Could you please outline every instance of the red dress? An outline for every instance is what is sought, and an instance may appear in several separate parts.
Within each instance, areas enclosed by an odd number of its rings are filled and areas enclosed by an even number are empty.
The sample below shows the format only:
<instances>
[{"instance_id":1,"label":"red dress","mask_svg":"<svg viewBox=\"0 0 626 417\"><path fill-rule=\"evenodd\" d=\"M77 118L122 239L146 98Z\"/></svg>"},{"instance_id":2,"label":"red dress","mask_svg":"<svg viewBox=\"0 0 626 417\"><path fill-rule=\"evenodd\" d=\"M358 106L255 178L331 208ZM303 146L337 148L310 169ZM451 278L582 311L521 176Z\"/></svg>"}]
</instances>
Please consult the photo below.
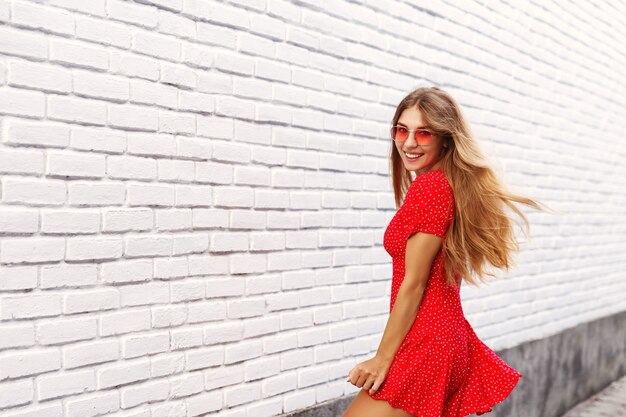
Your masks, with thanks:
<instances>
[{"instance_id":1,"label":"red dress","mask_svg":"<svg viewBox=\"0 0 626 417\"><path fill-rule=\"evenodd\" d=\"M442 267L443 255L441 249L434 259L429 278L415 321L396 353L385 380L374 394L366 393L376 400L387 400L392 407L399 408L418 417L461 417L476 413L480 415L492 411L492 406L504 400L512 391L522 374L510 366L478 338L463 312L460 297L460 276L457 274L457 287L446 287ZM441 170L434 170L419 175L412 183L408 190L403 203L390 222L384 234L383 245L392 258L393 272L390 305L391 312L405 273L405 257L406 239L418 231L444 237L454 214L454 197L447 178Z\"/></svg>"}]
</instances>

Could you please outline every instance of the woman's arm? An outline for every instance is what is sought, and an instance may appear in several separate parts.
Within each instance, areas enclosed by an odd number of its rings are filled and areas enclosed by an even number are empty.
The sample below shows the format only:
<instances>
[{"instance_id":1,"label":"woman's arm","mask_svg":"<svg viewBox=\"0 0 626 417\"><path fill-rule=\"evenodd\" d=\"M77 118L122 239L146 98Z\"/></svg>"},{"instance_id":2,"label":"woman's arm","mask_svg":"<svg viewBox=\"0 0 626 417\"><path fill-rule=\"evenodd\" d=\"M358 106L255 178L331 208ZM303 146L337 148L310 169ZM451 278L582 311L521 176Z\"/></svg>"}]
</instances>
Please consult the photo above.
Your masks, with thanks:
<instances>
[{"instance_id":1,"label":"woman's arm","mask_svg":"<svg viewBox=\"0 0 626 417\"><path fill-rule=\"evenodd\" d=\"M453 200L450 186L444 177L425 176L416 178L408 189L403 205L404 225L409 229L405 252L405 275L397 295L378 350L373 358L357 364L349 373L348 380L358 387L362 387L373 392L377 391L385 379L396 353L416 319L428 280L433 262L443 243L448 223L453 213Z\"/></svg>"},{"instance_id":2,"label":"woman's arm","mask_svg":"<svg viewBox=\"0 0 626 417\"><path fill-rule=\"evenodd\" d=\"M397 350L403 341L414 322L420 307L421 302L429 277L433 261L442 244L443 238L427 233L416 233L407 240L405 259L405 277L399 289L393 308L391 312L378 349L376 354L383 362L391 363Z\"/></svg>"}]
</instances>

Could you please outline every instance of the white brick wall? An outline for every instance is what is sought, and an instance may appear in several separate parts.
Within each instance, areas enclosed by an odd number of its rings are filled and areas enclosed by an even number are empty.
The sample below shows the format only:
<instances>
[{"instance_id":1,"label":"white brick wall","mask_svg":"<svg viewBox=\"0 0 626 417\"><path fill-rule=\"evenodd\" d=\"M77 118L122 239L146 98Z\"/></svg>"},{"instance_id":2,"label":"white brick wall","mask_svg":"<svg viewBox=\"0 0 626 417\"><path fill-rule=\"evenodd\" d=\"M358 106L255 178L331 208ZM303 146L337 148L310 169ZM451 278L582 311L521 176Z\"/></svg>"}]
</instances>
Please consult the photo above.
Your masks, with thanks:
<instances>
[{"instance_id":1,"label":"white brick wall","mask_svg":"<svg viewBox=\"0 0 626 417\"><path fill-rule=\"evenodd\" d=\"M356 391L344 378L353 365L374 353L387 319L391 266L382 246L382 232L395 211L387 173L388 125L398 101L417 85L439 84L460 100L471 123L499 164L507 184L564 212L559 216L529 212L533 242L524 244L515 269L481 290L463 287L464 309L480 336L495 349L517 345L625 309L626 228L624 83L623 26L626 10L616 2L551 4L435 1L316 1L108 0L0 0L0 416L90 417L100 415L127 417L278 415Z\"/></svg>"}]
</instances>

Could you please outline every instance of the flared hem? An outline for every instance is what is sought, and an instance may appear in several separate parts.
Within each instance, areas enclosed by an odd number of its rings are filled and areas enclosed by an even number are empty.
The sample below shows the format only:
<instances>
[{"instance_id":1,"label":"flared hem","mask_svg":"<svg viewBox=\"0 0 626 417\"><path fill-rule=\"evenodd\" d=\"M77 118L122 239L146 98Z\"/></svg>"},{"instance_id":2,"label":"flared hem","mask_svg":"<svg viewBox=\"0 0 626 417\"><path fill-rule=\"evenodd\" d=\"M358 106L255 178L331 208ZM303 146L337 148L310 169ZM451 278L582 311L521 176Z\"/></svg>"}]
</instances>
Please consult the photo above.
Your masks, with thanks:
<instances>
[{"instance_id":1,"label":"flared hem","mask_svg":"<svg viewBox=\"0 0 626 417\"><path fill-rule=\"evenodd\" d=\"M490 401L479 406L473 407L467 406L460 411L455 417L465 417L473 414L480 415L492 412L494 407L504 401L512 392L523 375L522 373L517 372L515 377L506 383L506 385L499 391L495 397L490 398ZM446 417L454 417L448 414Z\"/></svg>"},{"instance_id":2,"label":"flared hem","mask_svg":"<svg viewBox=\"0 0 626 417\"><path fill-rule=\"evenodd\" d=\"M369 390L365 390L366 394L371 398L378 401L386 401L391 407L400 409L416 417L464 417L476 414L477 416L492 412L494 407L506 399L511 393L523 375L524 374L518 372L517 376L512 380L509 383L504 389L500 391L496 397L491 398L490 404L485 403L479 406L473 407L466 407L455 413L453 412L436 411L433 413L420 413L416 410L412 410L402 405L403 400L397 400L396 398L385 396L387 395L378 396L379 392L370 395Z\"/></svg>"}]
</instances>

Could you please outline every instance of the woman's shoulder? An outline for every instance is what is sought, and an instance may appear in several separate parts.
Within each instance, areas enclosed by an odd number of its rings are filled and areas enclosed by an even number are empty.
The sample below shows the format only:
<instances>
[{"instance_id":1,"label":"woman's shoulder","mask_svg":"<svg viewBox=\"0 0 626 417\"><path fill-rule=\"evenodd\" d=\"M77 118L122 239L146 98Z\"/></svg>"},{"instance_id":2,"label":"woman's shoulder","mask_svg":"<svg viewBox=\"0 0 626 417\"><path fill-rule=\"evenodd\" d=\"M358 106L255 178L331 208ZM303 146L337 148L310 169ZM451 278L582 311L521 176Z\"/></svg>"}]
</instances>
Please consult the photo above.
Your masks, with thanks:
<instances>
[{"instance_id":1,"label":"woman's shoulder","mask_svg":"<svg viewBox=\"0 0 626 417\"><path fill-rule=\"evenodd\" d=\"M450 193L451 195L452 189L450 183L443 171L439 170L433 170L421 174L415 178L409 188L409 191L413 193L417 192L424 193Z\"/></svg>"}]
</instances>

